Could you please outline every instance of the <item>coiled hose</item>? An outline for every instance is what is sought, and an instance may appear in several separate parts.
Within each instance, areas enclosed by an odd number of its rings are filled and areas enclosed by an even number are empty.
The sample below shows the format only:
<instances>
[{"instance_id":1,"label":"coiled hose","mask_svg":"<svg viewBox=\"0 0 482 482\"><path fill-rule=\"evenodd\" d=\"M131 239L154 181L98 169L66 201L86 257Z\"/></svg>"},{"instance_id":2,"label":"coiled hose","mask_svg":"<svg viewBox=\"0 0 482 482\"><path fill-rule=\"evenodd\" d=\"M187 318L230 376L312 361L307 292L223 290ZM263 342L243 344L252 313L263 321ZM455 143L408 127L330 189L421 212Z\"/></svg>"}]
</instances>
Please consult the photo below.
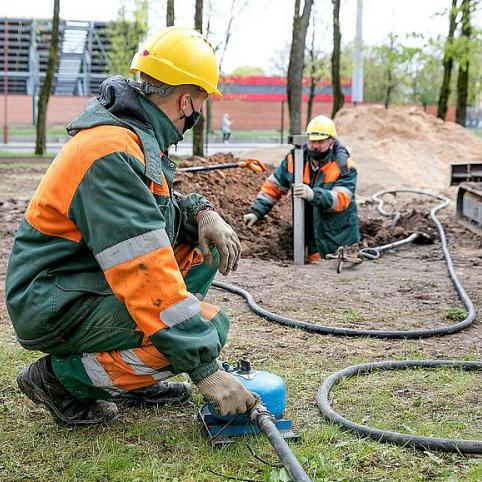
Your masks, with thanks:
<instances>
[{"instance_id":1,"label":"coiled hose","mask_svg":"<svg viewBox=\"0 0 482 482\"><path fill-rule=\"evenodd\" d=\"M424 191L412 189L382 190L373 195L373 199L378 202L378 210L383 216L393 216L393 226L400 220L400 213L389 213L383 210L383 195L401 192L421 194L443 201L430 211L430 215L437 228L448 273L454 288L467 309L467 317L460 322L442 327L429 329L397 331L391 330L365 330L333 327L310 323L281 316L268 311L259 306L249 292L232 284L214 281L213 286L226 290L243 297L252 311L267 319L289 327L298 328L311 332L344 336L368 336L382 338L420 338L455 333L469 326L475 320L475 310L472 302L459 280L455 272L444 229L436 214L450 203L449 199L443 196ZM475 370L482 370L482 363L451 360L410 360L406 361L388 361L357 365L346 368L329 376L319 388L317 399L318 406L321 412L327 419L361 435L369 437L381 442L388 442L425 449L478 454L482 453L482 441L415 436L372 428L358 424L339 415L331 407L328 398L331 389L342 378L368 373L377 370L388 370L418 368L435 368L445 366ZM359 254L366 259L378 259L382 252L411 243L418 237L420 233L415 233L403 240L378 247L361 249ZM300 480L306 480L304 471L299 474ZM294 475L291 469L289 474ZM278 454L283 461L282 455Z\"/></svg>"},{"instance_id":2,"label":"coiled hose","mask_svg":"<svg viewBox=\"0 0 482 482\"><path fill-rule=\"evenodd\" d=\"M320 411L327 419L349 430L354 431L363 436L367 436L379 442L389 442L401 445L409 445L419 449L440 450L450 452L456 452L482 454L482 441L476 440L450 439L410 435L373 428L358 424L341 416L332 409L328 398L330 391L335 384L344 378L370 373L376 370L399 370L415 368L432 368L445 367L462 368L468 370L482 370L482 362L447 360L410 360L406 361L390 361L362 364L348 367L329 376L320 387L317 396L317 403Z\"/></svg>"},{"instance_id":3,"label":"coiled hose","mask_svg":"<svg viewBox=\"0 0 482 482\"><path fill-rule=\"evenodd\" d=\"M212 286L223 289L243 297L252 311L265 319L290 327L302 329L311 332L341 336L363 336L394 339L413 338L420 338L444 335L455 333L471 325L475 318L475 310L472 302L462 285L454 269L444 229L436 214L440 210L446 207L450 201L444 196L424 191L406 188L408 189L385 190L375 193L372 197L378 203L378 211L385 216L393 216L395 221L400 213L391 214L383 210L383 201L382 197L386 194L395 194L401 192L425 195L443 201L430 211L431 220L435 223L441 243L443 255L451 282L467 310L467 315L465 319L459 322L435 328L410 330L389 330L359 329L335 327L310 323L300 320L288 318L271 312L258 305L251 294L247 291L234 285L219 281L213 281ZM369 259L375 259L379 257L381 252L413 241L414 234L405 239L388 245L361 250L360 254Z\"/></svg>"}]
</instances>

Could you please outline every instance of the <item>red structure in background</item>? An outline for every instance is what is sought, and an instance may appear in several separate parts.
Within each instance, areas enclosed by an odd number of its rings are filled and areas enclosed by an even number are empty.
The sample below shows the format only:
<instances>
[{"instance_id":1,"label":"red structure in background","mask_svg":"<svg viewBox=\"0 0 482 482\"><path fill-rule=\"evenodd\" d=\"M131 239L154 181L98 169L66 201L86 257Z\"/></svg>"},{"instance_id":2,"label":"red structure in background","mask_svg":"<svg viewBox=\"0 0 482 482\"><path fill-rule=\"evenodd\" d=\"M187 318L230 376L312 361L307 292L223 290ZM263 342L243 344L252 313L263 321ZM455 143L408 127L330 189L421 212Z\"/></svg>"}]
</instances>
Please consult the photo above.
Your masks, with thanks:
<instances>
[{"instance_id":1,"label":"red structure in background","mask_svg":"<svg viewBox=\"0 0 482 482\"><path fill-rule=\"evenodd\" d=\"M286 100L286 79L277 77L226 77L221 80L221 89L224 93L224 98L214 98L213 107L213 128L219 130L223 113L229 113L233 121L232 129L264 129L279 130L281 123L281 110L283 110L285 123L284 129L288 129L288 108ZM47 119L47 125L66 125L83 110L90 97L52 95L49 101ZM8 123L12 126L25 126L32 125L32 96L15 94L9 95L8 116ZM321 81L318 86L313 107L312 116L323 114L330 116L332 106L331 85L325 81ZM305 79L302 109L302 120L306 122L306 108L308 96L309 80ZM343 83L345 94L345 104L346 108L351 108L351 82L347 81ZM455 107L450 105L447 120L454 122L455 114ZM6 96L0 94L0 113L4 112ZM436 114L437 105L427 106L428 113Z\"/></svg>"},{"instance_id":2,"label":"red structure in background","mask_svg":"<svg viewBox=\"0 0 482 482\"><path fill-rule=\"evenodd\" d=\"M220 79L221 87L223 94L223 99L228 100L236 99L250 101L280 101L287 100L287 81L286 77L248 76L225 76ZM317 83L315 90L314 102L327 102L331 103L333 100L332 87L330 81L323 80ZM342 89L347 103L351 103L351 94L352 80L344 80L342 83ZM302 102L307 102L309 97L310 79L304 77L303 84Z\"/></svg>"}]
</instances>

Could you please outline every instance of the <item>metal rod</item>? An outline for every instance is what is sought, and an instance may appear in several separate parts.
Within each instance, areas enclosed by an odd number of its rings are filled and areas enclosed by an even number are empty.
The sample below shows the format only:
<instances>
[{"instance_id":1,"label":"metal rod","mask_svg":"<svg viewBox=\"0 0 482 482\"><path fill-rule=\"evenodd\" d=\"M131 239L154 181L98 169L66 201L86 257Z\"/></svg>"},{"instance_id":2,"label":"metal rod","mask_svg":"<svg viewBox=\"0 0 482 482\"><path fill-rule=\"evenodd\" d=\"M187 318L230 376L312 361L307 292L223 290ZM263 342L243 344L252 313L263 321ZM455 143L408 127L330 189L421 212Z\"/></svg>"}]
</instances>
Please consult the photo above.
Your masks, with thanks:
<instances>
[{"instance_id":1,"label":"metal rod","mask_svg":"<svg viewBox=\"0 0 482 482\"><path fill-rule=\"evenodd\" d=\"M281 102L281 119L280 138L280 144L283 144L284 140L284 108L285 102L283 99Z\"/></svg>"},{"instance_id":2,"label":"metal rod","mask_svg":"<svg viewBox=\"0 0 482 482\"><path fill-rule=\"evenodd\" d=\"M238 163L226 163L224 164L216 164L205 166L196 166L183 168L179 168L178 171L183 172L202 172L207 171L224 169L240 167Z\"/></svg>"},{"instance_id":3,"label":"metal rod","mask_svg":"<svg viewBox=\"0 0 482 482\"><path fill-rule=\"evenodd\" d=\"M304 214L305 208L303 199L293 197L293 239L294 261L295 265L304 265L305 243L305 221ZM304 135L294 135L292 142L295 147L294 158L294 183L299 184L303 183L304 160L303 148L307 141L307 137Z\"/></svg>"}]
</instances>

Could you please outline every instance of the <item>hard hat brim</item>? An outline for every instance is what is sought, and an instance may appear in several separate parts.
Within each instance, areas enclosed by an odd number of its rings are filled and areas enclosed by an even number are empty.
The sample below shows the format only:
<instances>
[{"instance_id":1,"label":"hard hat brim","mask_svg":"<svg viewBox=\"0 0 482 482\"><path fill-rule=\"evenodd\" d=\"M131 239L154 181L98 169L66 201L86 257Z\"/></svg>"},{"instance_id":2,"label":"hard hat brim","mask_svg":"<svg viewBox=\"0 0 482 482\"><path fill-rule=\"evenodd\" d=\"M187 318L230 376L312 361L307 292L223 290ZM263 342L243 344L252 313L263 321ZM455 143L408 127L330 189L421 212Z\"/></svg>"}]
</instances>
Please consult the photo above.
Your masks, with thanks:
<instances>
[{"instance_id":1,"label":"hard hat brim","mask_svg":"<svg viewBox=\"0 0 482 482\"><path fill-rule=\"evenodd\" d=\"M196 85L200 87L206 91L209 95L213 95L219 97L223 97L223 93L211 84L205 81L194 80L194 75L193 80L191 85ZM171 77L170 79L165 79L167 80L166 84L171 85L182 85L190 83L186 81L180 83ZM132 74L136 74L138 72L143 72L145 71L135 67L131 67L128 71Z\"/></svg>"},{"instance_id":2,"label":"hard hat brim","mask_svg":"<svg viewBox=\"0 0 482 482\"><path fill-rule=\"evenodd\" d=\"M311 141L318 141L325 140L331 137L330 135L322 134L308 134L308 140Z\"/></svg>"}]
</instances>

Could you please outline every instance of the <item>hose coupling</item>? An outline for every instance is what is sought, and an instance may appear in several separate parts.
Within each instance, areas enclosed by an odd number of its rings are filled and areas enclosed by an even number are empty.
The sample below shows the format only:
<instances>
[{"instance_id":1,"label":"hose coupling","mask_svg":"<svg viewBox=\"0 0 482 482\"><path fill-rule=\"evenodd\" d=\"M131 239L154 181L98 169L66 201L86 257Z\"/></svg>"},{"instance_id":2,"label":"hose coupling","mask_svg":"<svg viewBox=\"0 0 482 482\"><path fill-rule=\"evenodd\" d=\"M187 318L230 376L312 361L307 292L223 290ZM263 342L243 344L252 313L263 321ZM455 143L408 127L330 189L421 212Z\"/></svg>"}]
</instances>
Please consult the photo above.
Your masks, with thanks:
<instances>
[{"instance_id":1,"label":"hose coupling","mask_svg":"<svg viewBox=\"0 0 482 482\"><path fill-rule=\"evenodd\" d=\"M265 416L269 418L270 420L274 422L275 418L267 409L262 403L261 401L257 401L253 408L251 410L250 415L251 421L255 422L254 423L258 424L258 421L261 416Z\"/></svg>"}]
</instances>

